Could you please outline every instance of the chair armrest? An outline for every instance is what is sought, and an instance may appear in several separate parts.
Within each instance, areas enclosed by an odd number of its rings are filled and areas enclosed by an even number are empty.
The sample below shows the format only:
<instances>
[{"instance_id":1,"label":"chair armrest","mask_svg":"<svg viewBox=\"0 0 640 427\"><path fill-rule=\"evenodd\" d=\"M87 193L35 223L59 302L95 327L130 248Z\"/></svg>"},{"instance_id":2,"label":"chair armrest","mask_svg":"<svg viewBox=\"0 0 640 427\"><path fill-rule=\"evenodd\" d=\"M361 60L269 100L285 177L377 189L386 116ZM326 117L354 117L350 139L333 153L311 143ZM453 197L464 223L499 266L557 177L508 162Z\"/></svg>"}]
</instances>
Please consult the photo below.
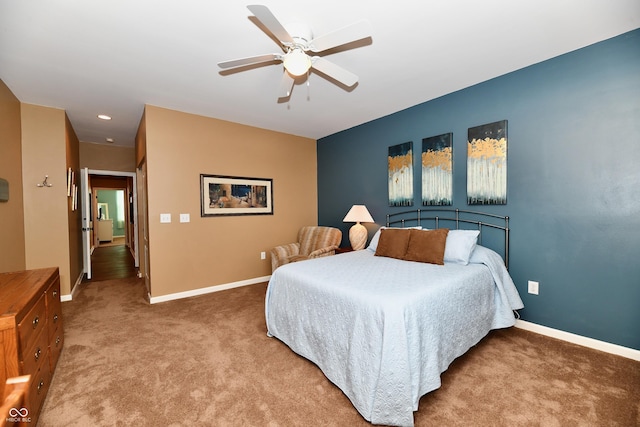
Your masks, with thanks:
<instances>
[{"instance_id":1,"label":"chair armrest","mask_svg":"<svg viewBox=\"0 0 640 427\"><path fill-rule=\"evenodd\" d=\"M289 262L288 259L294 256L299 255L300 245L299 243L289 243L291 244L282 245L274 247L270 250L272 269L272 273L276 268Z\"/></svg>"},{"instance_id":2,"label":"chair armrest","mask_svg":"<svg viewBox=\"0 0 640 427\"><path fill-rule=\"evenodd\" d=\"M315 258L325 256L335 255L335 250L339 247L336 245L331 245L333 246L329 246L322 248L318 249L314 251L309 254L308 258Z\"/></svg>"}]
</instances>

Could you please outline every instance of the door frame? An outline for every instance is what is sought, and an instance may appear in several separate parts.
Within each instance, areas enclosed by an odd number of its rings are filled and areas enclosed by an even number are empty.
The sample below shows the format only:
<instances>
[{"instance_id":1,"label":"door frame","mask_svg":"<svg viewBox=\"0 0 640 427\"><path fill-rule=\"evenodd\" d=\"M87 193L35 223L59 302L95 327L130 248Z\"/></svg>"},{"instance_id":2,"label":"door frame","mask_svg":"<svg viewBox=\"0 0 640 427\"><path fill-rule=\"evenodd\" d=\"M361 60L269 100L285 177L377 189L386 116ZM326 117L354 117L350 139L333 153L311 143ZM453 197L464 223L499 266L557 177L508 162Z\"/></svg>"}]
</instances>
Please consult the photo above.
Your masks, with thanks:
<instances>
[{"instance_id":1,"label":"door frame","mask_svg":"<svg viewBox=\"0 0 640 427\"><path fill-rule=\"evenodd\" d=\"M132 179L133 209L133 223L134 227L133 231L134 253L135 268L139 268L139 252L138 229L138 211L137 180L137 176L135 172L128 172L104 170L88 169L89 178L92 175L131 177ZM83 192L83 200L89 197L90 189L91 185L87 185L87 188L82 190ZM90 278L90 264L89 267L89 271L84 271ZM91 247L87 250L91 251ZM95 210L91 210L95 213ZM88 255L90 258L90 252ZM83 246L83 251L85 250ZM83 255L87 256L87 254Z\"/></svg>"},{"instance_id":2,"label":"door frame","mask_svg":"<svg viewBox=\"0 0 640 427\"><path fill-rule=\"evenodd\" d=\"M92 200L90 194L89 177L88 168L83 168L80 170L81 184L80 188L81 194L82 232L83 269L83 274L86 274L87 280L92 278L91 256L92 252L91 232L92 228L91 207Z\"/></svg>"}]
</instances>

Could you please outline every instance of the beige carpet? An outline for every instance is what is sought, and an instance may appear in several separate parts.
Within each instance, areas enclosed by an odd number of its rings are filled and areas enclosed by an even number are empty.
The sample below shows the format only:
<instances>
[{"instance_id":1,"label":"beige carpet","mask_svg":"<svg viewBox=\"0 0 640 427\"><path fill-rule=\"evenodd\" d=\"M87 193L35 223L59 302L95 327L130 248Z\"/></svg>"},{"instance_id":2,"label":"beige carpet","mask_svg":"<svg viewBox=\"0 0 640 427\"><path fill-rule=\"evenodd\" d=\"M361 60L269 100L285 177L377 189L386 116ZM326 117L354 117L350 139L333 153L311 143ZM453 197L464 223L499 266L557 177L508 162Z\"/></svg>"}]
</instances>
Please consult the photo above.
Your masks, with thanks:
<instances>
[{"instance_id":1,"label":"beige carpet","mask_svg":"<svg viewBox=\"0 0 640 427\"><path fill-rule=\"evenodd\" d=\"M277 339L267 338L264 317L265 284L249 286L177 301L148 305L145 300L143 283L135 278L85 284L72 302L64 303L65 345L38 426L368 426L340 390L327 380L315 365L296 355ZM491 332L482 342L452 364L442 377L444 386L422 398L415 419L416 426L640 426L640 363L631 360L584 348L522 330L512 329Z\"/></svg>"}]
</instances>

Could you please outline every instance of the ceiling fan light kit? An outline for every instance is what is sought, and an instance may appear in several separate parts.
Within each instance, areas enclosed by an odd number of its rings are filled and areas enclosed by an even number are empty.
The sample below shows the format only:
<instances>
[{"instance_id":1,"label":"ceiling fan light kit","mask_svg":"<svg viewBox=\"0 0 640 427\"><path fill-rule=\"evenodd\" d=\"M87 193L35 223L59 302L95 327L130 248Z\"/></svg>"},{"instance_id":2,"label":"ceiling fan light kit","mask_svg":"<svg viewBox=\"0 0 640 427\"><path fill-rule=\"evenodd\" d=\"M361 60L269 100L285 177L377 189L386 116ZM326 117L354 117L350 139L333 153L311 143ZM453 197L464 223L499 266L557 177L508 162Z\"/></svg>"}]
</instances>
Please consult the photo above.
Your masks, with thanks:
<instances>
[{"instance_id":1,"label":"ceiling fan light kit","mask_svg":"<svg viewBox=\"0 0 640 427\"><path fill-rule=\"evenodd\" d=\"M297 77L306 74L311 67L311 61L308 55L300 48L295 48L285 54L283 62L284 68L292 75Z\"/></svg>"},{"instance_id":2,"label":"ceiling fan light kit","mask_svg":"<svg viewBox=\"0 0 640 427\"><path fill-rule=\"evenodd\" d=\"M288 29L284 27L265 5L249 5L247 7L272 35L278 39L284 54L275 53L255 56L220 62L217 64L221 68L235 68L276 61L282 61L285 70L280 86L279 94L281 98L290 96L294 82L294 78L305 75L312 69L347 87L353 87L358 81L357 76L321 56L310 56L308 52L319 53L360 40L371 37L371 27L367 21L361 21L321 36L314 39L309 27L303 24L293 24L287 25Z\"/></svg>"}]
</instances>

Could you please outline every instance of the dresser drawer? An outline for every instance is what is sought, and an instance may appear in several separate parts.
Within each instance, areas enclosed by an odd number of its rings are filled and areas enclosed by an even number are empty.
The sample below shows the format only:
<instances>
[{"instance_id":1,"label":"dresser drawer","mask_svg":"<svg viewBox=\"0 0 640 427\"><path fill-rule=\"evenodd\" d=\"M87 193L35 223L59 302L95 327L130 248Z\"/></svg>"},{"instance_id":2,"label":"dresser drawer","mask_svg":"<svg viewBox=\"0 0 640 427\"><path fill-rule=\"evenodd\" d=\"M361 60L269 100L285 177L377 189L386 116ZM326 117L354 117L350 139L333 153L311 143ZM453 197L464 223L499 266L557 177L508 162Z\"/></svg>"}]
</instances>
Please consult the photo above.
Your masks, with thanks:
<instances>
[{"instance_id":1,"label":"dresser drawer","mask_svg":"<svg viewBox=\"0 0 640 427\"><path fill-rule=\"evenodd\" d=\"M46 326L46 308L45 295L43 294L29 311L18 325L18 334L20 338L19 348L21 352L32 347L40 332L44 330Z\"/></svg>"},{"instance_id":2,"label":"dresser drawer","mask_svg":"<svg viewBox=\"0 0 640 427\"><path fill-rule=\"evenodd\" d=\"M49 360L51 370L53 373L63 346L64 338L64 331L62 317L62 306L60 298L60 282L57 278L46 291L47 305L48 329L50 356Z\"/></svg>"},{"instance_id":3,"label":"dresser drawer","mask_svg":"<svg viewBox=\"0 0 640 427\"><path fill-rule=\"evenodd\" d=\"M48 335L45 331L41 331L33 345L27 349L22 349L20 357L22 366L22 375L32 374L37 371L42 363L48 361L49 345Z\"/></svg>"},{"instance_id":4,"label":"dresser drawer","mask_svg":"<svg viewBox=\"0 0 640 427\"><path fill-rule=\"evenodd\" d=\"M49 287L46 291L47 299L47 306L50 313L56 312L59 314L61 309L60 290L60 282L57 278Z\"/></svg>"},{"instance_id":5,"label":"dresser drawer","mask_svg":"<svg viewBox=\"0 0 640 427\"><path fill-rule=\"evenodd\" d=\"M64 339L63 329L61 327L55 331L53 339L49 342L50 360L50 367L52 372L54 371L58 361L60 353L63 347Z\"/></svg>"},{"instance_id":6,"label":"dresser drawer","mask_svg":"<svg viewBox=\"0 0 640 427\"><path fill-rule=\"evenodd\" d=\"M55 333L62 334L62 307L60 297L60 281L56 280L49 288L46 292L47 304L48 327L49 339L53 341Z\"/></svg>"},{"instance_id":7,"label":"dresser drawer","mask_svg":"<svg viewBox=\"0 0 640 427\"><path fill-rule=\"evenodd\" d=\"M29 404L28 408L31 419L37 419L45 397L49 388L52 376L49 365L48 363L43 363L38 371L33 374L32 373L31 384L29 391Z\"/></svg>"}]
</instances>

